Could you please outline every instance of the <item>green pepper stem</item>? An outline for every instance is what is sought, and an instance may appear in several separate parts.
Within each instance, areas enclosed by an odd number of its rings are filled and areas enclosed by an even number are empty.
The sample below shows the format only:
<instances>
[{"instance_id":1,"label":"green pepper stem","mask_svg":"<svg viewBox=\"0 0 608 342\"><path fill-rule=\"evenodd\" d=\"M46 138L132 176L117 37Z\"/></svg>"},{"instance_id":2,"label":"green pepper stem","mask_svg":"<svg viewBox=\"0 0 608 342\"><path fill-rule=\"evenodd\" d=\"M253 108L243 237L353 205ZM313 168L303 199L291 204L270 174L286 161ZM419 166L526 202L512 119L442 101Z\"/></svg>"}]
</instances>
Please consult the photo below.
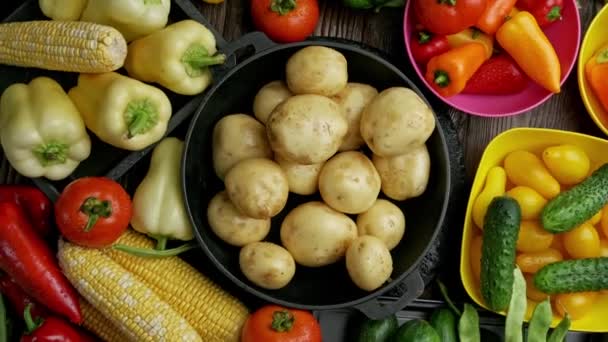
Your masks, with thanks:
<instances>
[{"instance_id":1,"label":"green pepper stem","mask_svg":"<svg viewBox=\"0 0 608 342\"><path fill-rule=\"evenodd\" d=\"M286 310L281 310L279 311L275 311L273 312L271 328L277 332L287 332L291 330L293 325L295 321L293 314Z\"/></svg>"},{"instance_id":2,"label":"green pepper stem","mask_svg":"<svg viewBox=\"0 0 608 342\"><path fill-rule=\"evenodd\" d=\"M181 61L184 66L187 75L193 78L198 77L206 70L208 66L220 64L224 63L226 58L225 54L218 54L211 56L206 48L200 44L191 44L182 56Z\"/></svg>"},{"instance_id":3,"label":"green pepper stem","mask_svg":"<svg viewBox=\"0 0 608 342\"><path fill-rule=\"evenodd\" d=\"M87 224L84 229L85 232L89 232L93 227L100 217L106 218L110 217L112 213L112 209L111 202L107 200L102 201L94 197L88 197L83 203L80 208L81 212L88 216Z\"/></svg>"},{"instance_id":4,"label":"green pepper stem","mask_svg":"<svg viewBox=\"0 0 608 342\"><path fill-rule=\"evenodd\" d=\"M434 74L434 83L438 85L438 86L442 88L447 87L450 83L451 81L447 72L442 70L436 70Z\"/></svg>"},{"instance_id":5,"label":"green pepper stem","mask_svg":"<svg viewBox=\"0 0 608 342\"><path fill-rule=\"evenodd\" d=\"M420 44L424 44L429 42L432 38L432 35L429 33L424 31L420 31L418 34L418 41Z\"/></svg>"},{"instance_id":6,"label":"green pepper stem","mask_svg":"<svg viewBox=\"0 0 608 342\"><path fill-rule=\"evenodd\" d=\"M67 144L57 142L53 141L54 142L44 143L34 148L33 152L42 166L47 166L55 164L62 164L66 162L68 150L69 148Z\"/></svg>"},{"instance_id":7,"label":"green pepper stem","mask_svg":"<svg viewBox=\"0 0 608 342\"><path fill-rule=\"evenodd\" d=\"M157 242L155 248L155 250L161 251L166 249L166 245L168 240L168 238L164 236L160 236L160 237L155 238Z\"/></svg>"},{"instance_id":8,"label":"green pepper stem","mask_svg":"<svg viewBox=\"0 0 608 342\"><path fill-rule=\"evenodd\" d=\"M26 334L30 334L36 330L43 323L43 319L39 317L35 320L34 319L31 314L31 311L32 303L28 303L25 308L24 311L23 316L26 327Z\"/></svg>"},{"instance_id":9,"label":"green pepper stem","mask_svg":"<svg viewBox=\"0 0 608 342\"><path fill-rule=\"evenodd\" d=\"M282 16L287 14L296 8L296 0L272 0L270 8L272 11L277 13Z\"/></svg>"},{"instance_id":10,"label":"green pepper stem","mask_svg":"<svg viewBox=\"0 0 608 342\"><path fill-rule=\"evenodd\" d=\"M112 249L124 252L140 257L156 258L161 257L165 257L176 256L180 254L189 250L197 248L199 246L193 242L191 243L187 243L181 246L175 248L162 250L158 250L146 248L142 248L125 245L117 244L113 245Z\"/></svg>"},{"instance_id":11,"label":"green pepper stem","mask_svg":"<svg viewBox=\"0 0 608 342\"><path fill-rule=\"evenodd\" d=\"M134 100L129 102L125 111L125 117L128 128L127 136L129 139L139 134L144 134L157 124L158 120L158 108L147 98Z\"/></svg>"},{"instance_id":12,"label":"green pepper stem","mask_svg":"<svg viewBox=\"0 0 608 342\"><path fill-rule=\"evenodd\" d=\"M606 48L599 52L598 56L597 57L597 63L599 64L603 64L608 63L608 48Z\"/></svg>"}]
</instances>

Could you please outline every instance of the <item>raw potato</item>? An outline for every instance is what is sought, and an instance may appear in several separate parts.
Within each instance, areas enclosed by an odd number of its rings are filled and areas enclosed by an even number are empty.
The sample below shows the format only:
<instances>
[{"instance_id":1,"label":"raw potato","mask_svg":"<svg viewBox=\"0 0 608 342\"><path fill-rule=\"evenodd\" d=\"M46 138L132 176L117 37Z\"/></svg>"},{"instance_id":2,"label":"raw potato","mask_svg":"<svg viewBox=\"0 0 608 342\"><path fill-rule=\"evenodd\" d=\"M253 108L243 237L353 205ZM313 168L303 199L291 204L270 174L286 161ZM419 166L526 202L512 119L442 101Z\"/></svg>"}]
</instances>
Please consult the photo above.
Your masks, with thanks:
<instances>
[{"instance_id":1,"label":"raw potato","mask_svg":"<svg viewBox=\"0 0 608 342\"><path fill-rule=\"evenodd\" d=\"M371 161L363 153L355 151L340 152L326 162L321 171L319 178L319 190L324 202L334 209L341 212L349 214L356 214L364 212L370 208L375 202L380 192L381 186L381 178Z\"/></svg>"},{"instance_id":2,"label":"raw potato","mask_svg":"<svg viewBox=\"0 0 608 342\"><path fill-rule=\"evenodd\" d=\"M280 246L269 242L254 242L243 247L240 252L239 259L240 268L243 273L250 281L259 286L266 289L279 289L287 285L291 280L295 274L296 265L294 260L287 250Z\"/></svg>"},{"instance_id":3,"label":"raw potato","mask_svg":"<svg viewBox=\"0 0 608 342\"><path fill-rule=\"evenodd\" d=\"M430 157L426 145L423 144L416 147L404 154L388 158L381 157L374 154L372 158L373 163L380 175L382 182L382 190L385 195L391 199L400 201L419 196L426 190L430 174Z\"/></svg>"},{"instance_id":4,"label":"raw potato","mask_svg":"<svg viewBox=\"0 0 608 342\"><path fill-rule=\"evenodd\" d=\"M222 191L213 197L208 206L207 211L207 217L211 230L221 239L225 242L234 246L242 246L263 240L269 232L271 223L269 218L261 220L248 217L240 213L230 200L226 192Z\"/></svg>"},{"instance_id":5,"label":"raw potato","mask_svg":"<svg viewBox=\"0 0 608 342\"><path fill-rule=\"evenodd\" d=\"M336 153L348 130L348 125L341 108L337 103L326 97L318 95L295 95L277 106L270 116L267 122L267 132L270 145L275 154L286 160L305 165L316 164L324 162Z\"/></svg>"},{"instance_id":6,"label":"raw potato","mask_svg":"<svg viewBox=\"0 0 608 342\"><path fill-rule=\"evenodd\" d=\"M265 125L267 120L267 119L276 106L293 95L284 82L279 80L275 80L265 85L259 90L254 99L253 106L253 111L256 118Z\"/></svg>"},{"instance_id":7,"label":"raw potato","mask_svg":"<svg viewBox=\"0 0 608 342\"><path fill-rule=\"evenodd\" d=\"M303 165L291 162L284 159L277 155L276 161L280 166L284 172L287 178L289 186L289 190L294 193L301 195L309 195L313 194L317 191L319 175L324 163L307 165Z\"/></svg>"},{"instance_id":8,"label":"raw potato","mask_svg":"<svg viewBox=\"0 0 608 342\"><path fill-rule=\"evenodd\" d=\"M344 256L348 247L357 237L357 228L355 222L347 216L332 209L322 202L314 201L297 206L286 216L281 226L280 233L282 244L291 254L299 265L311 267L319 267L335 263Z\"/></svg>"},{"instance_id":9,"label":"raw potato","mask_svg":"<svg viewBox=\"0 0 608 342\"><path fill-rule=\"evenodd\" d=\"M268 142L265 127L250 115L240 113L228 115L219 120L216 124L213 131L212 145L213 165L217 176L223 180L228 170L241 160L249 158L272 158L272 151Z\"/></svg>"},{"instance_id":10,"label":"raw potato","mask_svg":"<svg viewBox=\"0 0 608 342\"><path fill-rule=\"evenodd\" d=\"M379 93L374 87L365 84L357 83L348 83L342 91L332 97L341 107L349 125L348 131L338 151L342 151L357 150L366 143L361 136L360 131L360 123L361 115L366 105L370 103L373 98Z\"/></svg>"},{"instance_id":11,"label":"raw potato","mask_svg":"<svg viewBox=\"0 0 608 342\"><path fill-rule=\"evenodd\" d=\"M287 202L289 190L288 182L284 173L278 164L271 160L262 158L250 158L237 163L228 173L225 178L225 182L226 190L230 199L238 210L242 213L252 218L261 219L271 218L280 212L285 206Z\"/></svg>"},{"instance_id":12,"label":"raw potato","mask_svg":"<svg viewBox=\"0 0 608 342\"><path fill-rule=\"evenodd\" d=\"M391 255L385 244L377 237L368 235L359 237L353 242L352 242L346 253L346 266L351 280L360 288L367 291L372 291L382 286L389 278L393 270L393 264Z\"/></svg>"},{"instance_id":13,"label":"raw potato","mask_svg":"<svg viewBox=\"0 0 608 342\"><path fill-rule=\"evenodd\" d=\"M286 66L286 79L289 89L296 94L315 94L327 96L331 96L336 94L342 90L346 85L348 80L347 61L343 54L334 49L321 46L310 46L301 49L292 55L288 60Z\"/></svg>"},{"instance_id":14,"label":"raw potato","mask_svg":"<svg viewBox=\"0 0 608 342\"><path fill-rule=\"evenodd\" d=\"M384 157L390 157L404 154L412 148L425 143L435 129L435 117L430 107L414 92L410 89L402 87L393 87L380 92L365 109L361 117L360 130L363 138L374 154Z\"/></svg>"},{"instance_id":15,"label":"raw potato","mask_svg":"<svg viewBox=\"0 0 608 342\"><path fill-rule=\"evenodd\" d=\"M383 241L386 246L390 250L397 246L404 236L405 228L405 218L402 210L390 201L383 199L378 199L369 210L359 215L356 220L359 236L367 235L371 235L376 237Z\"/></svg>"}]
</instances>

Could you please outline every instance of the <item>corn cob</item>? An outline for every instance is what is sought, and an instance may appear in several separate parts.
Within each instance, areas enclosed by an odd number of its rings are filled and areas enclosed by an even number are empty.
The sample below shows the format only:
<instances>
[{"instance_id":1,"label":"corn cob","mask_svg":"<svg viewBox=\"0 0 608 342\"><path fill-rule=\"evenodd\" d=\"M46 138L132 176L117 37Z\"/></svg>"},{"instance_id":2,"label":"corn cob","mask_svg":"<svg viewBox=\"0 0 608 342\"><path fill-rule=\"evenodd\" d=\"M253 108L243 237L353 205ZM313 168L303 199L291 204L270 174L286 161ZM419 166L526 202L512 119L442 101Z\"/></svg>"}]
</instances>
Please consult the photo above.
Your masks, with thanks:
<instances>
[{"instance_id":1,"label":"corn cob","mask_svg":"<svg viewBox=\"0 0 608 342\"><path fill-rule=\"evenodd\" d=\"M197 331L204 341L239 342L241 328L248 317L248 309L234 297L222 289L183 260L177 257L151 258L143 258L109 248L102 250L105 254L130 272L134 274L156 292L160 298L170 303L177 312L186 318ZM142 248L153 248L154 242L144 235L128 229L115 243Z\"/></svg>"},{"instance_id":2,"label":"corn cob","mask_svg":"<svg viewBox=\"0 0 608 342\"><path fill-rule=\"evenodd\" d=\"M104 341L109 342L123 342L128 341L127 337L119 331L115 325L83 298L80 298L80 306L83 316L83 327L90 331L99 337Z\"/></svg>"},{"instance_id":3,"label":"corn cob","mask_svg":"<svg viewBox=\"0 0 608 342\"><path fill-rule=\"evenodd\" d=\"M186 341L203 341L198 334L186 320L172 309L170 305L161 299L147 286L126 270L97 249L83 247L64 241L60 239L58 253L59 263L65 275L84 298L114 324L130 341L165 341L169 342Z\"/></svg>"},{"instance_id":4,"label":"corn cob","mask_svg":"<svg viewBox=\"0 0 608 342\"><path fill-rule=\"evenodd\" d=\"M0 63L10 65L24 67L32 67L44 69L70 72L99 73L113 71L122 67L127 54L127 44L120 32L109 26L86 22L39 20L24 22L13 22L0 24Z\"/></svg>"}]
</instances>

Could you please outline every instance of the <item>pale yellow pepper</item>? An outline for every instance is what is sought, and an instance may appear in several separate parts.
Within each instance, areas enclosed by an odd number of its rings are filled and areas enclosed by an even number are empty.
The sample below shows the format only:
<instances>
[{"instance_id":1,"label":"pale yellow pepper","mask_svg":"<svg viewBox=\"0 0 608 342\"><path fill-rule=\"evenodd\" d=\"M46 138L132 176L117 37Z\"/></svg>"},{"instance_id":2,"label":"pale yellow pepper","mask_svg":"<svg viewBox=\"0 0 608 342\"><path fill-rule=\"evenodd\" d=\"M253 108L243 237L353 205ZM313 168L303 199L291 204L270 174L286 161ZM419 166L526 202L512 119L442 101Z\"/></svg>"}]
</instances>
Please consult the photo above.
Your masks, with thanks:
<instances>
[{"instance_id":1,"label":"pale yellow pepper","mask_svg":"<svg viewBox=\"0 0 608 342\"><path fill-rule=\"evenodd\" d=\"M45 16L50 18L54 20L71 21L77 21L81 16L84 9L87 4L87 0L39 0L39 6L42 12Z\"/></svg>"},{"instance_id":2,"label":"pale yellow pepper","mask_svg":"<svg viewBox=\"0 0 608 342\"><path fill-rule=\"evenodd\" d=\"M472 210L472 214L475 225L481 229L483 229L484 220L489 205L494 197L501 196L505 193L507 176L505 170L499 166L495 166L490 169L487 174L484 187L475 200Z\"/></svg>"}]
</instances>

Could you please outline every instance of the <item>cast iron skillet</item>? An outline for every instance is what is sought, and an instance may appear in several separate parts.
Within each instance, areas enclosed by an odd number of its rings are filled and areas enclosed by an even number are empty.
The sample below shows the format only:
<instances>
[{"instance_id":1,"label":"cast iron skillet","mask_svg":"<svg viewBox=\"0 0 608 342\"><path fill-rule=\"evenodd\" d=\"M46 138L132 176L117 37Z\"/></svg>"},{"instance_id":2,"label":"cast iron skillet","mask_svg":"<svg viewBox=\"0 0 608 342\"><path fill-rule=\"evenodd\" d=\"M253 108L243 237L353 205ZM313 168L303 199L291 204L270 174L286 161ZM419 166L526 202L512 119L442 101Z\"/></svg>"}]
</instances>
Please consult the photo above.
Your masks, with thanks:
<instances>
[{"instance_id":1,"label":"cast iron skillet","mask_svg":"<svg viewBox=\"0 0 608 342\"><path fill-rule=\"evenodd\" d=\"M439 123L427 143L431 159L431 174L427 189L421 197L397 203L406 215L406 231L404 239L392 252L394 267L390 282L373 292L368 292L358 289L350 280L343 261L323 268L308 268L298 265L295 276L287 286L279 290L265 290L248 281L239 269L239 248L230 246L219 239L209 228L206 215L207 204L213 196L224 188L222 181L215 175L212 162L211 136L214 125L223 116L235 113L251 113L254 96L263 85L273 80L284 79L284 69L287 58L301 48L311 45L320 45L333 48L344 54L348 62L349 81L366 83L376 87L380 91L392 86L409 87L424 99L418 88L398 69L380 57L354 44L341 40L321 38L283 45L274 44L260 32L254 32L239 38L239 46L223 53L232 54L237 48L248 47L255 53L224 73L217 75L213 86L207 91L190 124L186 138L182 166L182 184L187 209L198 241L203 251L220 271L239 287L263 300L290 307L311 310L319 310L355 307L370 318L379 319L398 311L410 303L422 293L424 285L417 267L435 238L443 222L449 200L450 178L450 168L447 144ZM290 193L287 206L278 217L273 218L271 231L266 240L280 243L279 228L283 218L297 204L319 198L314 196L301 197ZM383 305L378 301L378 297L401 282L407 290L399 300Z\"/></svg>"}]
</instances>

